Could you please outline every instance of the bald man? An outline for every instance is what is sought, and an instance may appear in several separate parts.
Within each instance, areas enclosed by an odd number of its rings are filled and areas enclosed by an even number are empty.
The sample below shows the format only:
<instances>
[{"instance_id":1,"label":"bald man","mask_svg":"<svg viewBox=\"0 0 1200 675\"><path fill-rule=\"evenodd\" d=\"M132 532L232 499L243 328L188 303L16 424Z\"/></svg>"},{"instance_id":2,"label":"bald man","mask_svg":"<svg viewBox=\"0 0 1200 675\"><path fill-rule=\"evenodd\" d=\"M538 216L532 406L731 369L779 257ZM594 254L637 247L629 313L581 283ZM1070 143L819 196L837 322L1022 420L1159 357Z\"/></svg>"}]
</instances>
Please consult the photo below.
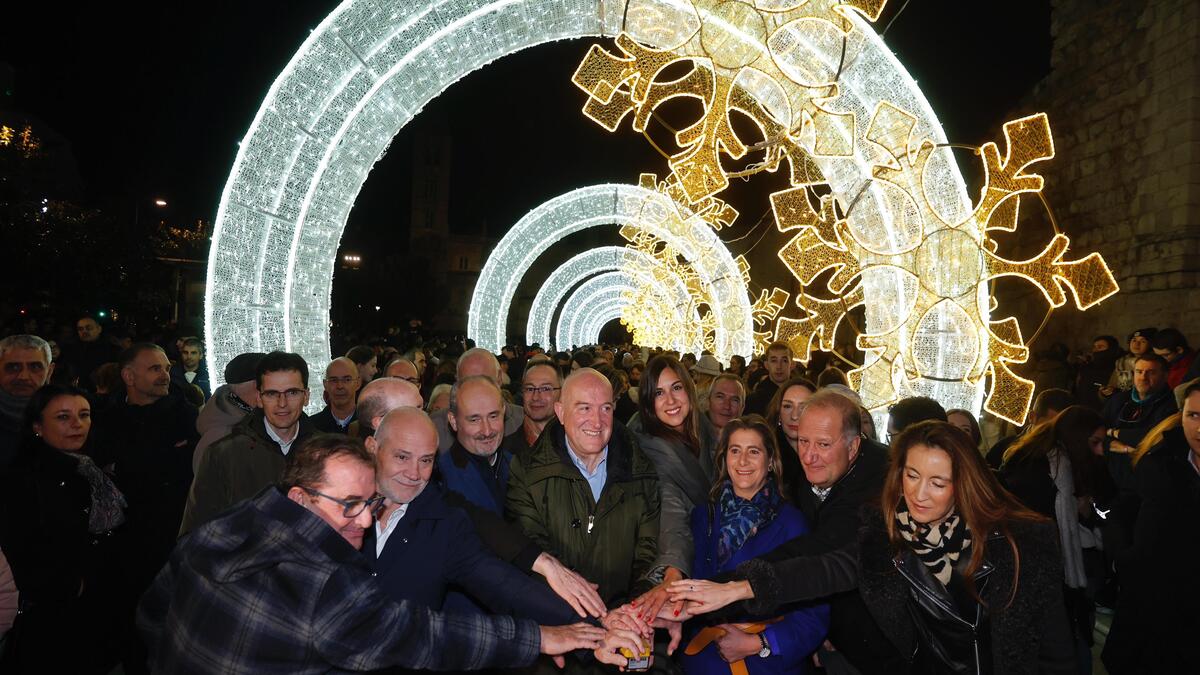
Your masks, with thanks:
<instances>
[{"instance_id":1,"label":"bald man","mask_svg":"<svg viewBox=\"0 0 1200 675\"><path fill-rule=\"evenodd\" d=\"M509 466L513 454L504 446L505 403L495 380L485 375L469 375L456 382L451 389L447 421L456 438L448 451L439 455L439 466L443 480L447 488L461 494L472 503L498 514L503 514Z\"/></svg>"},{"instance_id":2,"label":"bald man","mask_svg":"<svg viewBox=\"0 0 1200 675\"><path fill-rule=\"evenodd\" d=\"M456 377L459 383L466 377L480 376L488 377L500 387L501 378L501 369L497 357L485 348L473 348L466 351L459 359L456 365ZM448 423L448 411L437 411L431 417L439 431L439 452L444 453L449 451L455 440L455 433ZM509 435L521 428L524 420L524 412L520 405L504 403L504 436Z\"/></svg>"},{"instance_id":3,"label":"bald man","mask_svg":"<svg viewBox=\"0 0 1200 675\"><path fill-rule=\"evenodd\" d=\"M419 390L414 384L397 378L385 377L374 380L366 385L360 393L356 409L356 421L350 426L349 434L365 439L373 435L382 418L390 411L402 407L423 408L423 400Z\"/></svg>"},{"instance_id":4,"label":"bald man","mask_svg":"<svg viewBox=\"0 0 1200 675\"><path fill-rule=\"evenodd\" d=\"M327 404L324 409L311 418L314 427L320 432L345 434L355 418L355 399L360 386L359 371L357 365L348 357L339 357L332 360L326 369L323 383Z\"/></svg>"},{"instance_id":5,"label":"bald man","mask_svg":"<svg viewBox=\"0 0 1200 675\"><path fill-rule=\"evenodd\" d=\"M575 611L549 588L496 556L483 544L466 512L447 501L441 485L430 482L437 453L437 431L427 415L418 408L402 407L385 414L374 436L366 439L366 447L375 456L377 489L385 498L385 506L364 538L363 552L375 570L383 590L396 601L410 600L435 610L477 611L470 602L457 602L448 590L454 585L491 612L533 619L547 625L563 625L580 620Z\"/></svg>"},{"instance_id":6,"label":"bald man","mask_svg":"<svg viewBox=\"0 0 1200 675\"><path fill-rule=\"evenodd\" d=\"M385 370L385 376L400 379L419 387L421 383L419 371L415 364L408 360L403 358L395 358L387 366Z\"/></svg>"}]
</instances>

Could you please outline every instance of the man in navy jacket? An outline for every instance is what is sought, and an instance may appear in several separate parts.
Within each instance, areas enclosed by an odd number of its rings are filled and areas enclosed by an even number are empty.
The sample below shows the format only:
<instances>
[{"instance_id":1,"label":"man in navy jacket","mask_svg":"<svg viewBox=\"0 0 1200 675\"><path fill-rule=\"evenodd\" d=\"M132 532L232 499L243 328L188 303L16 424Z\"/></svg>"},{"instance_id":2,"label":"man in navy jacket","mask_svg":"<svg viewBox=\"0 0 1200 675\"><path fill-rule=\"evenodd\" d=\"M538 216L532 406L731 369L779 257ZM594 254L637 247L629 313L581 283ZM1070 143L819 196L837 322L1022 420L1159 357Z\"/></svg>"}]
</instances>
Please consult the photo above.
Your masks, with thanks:
<instances>
[{"instance_id":1,"label":"man in navy jacket","mask_svg":"<svg viewBox=\"0 0 1200 675\"><path fill-rule=\"evenodd\" d=\"M383 509L364 537L364 554L371 563L385 592L397 601L409 600L434 609L441 609L452 586L467 592L493 612L531 618L548 625L562 625L580 620L574 610L547 587L495 556L480 540L468 515L461 509L447 503L442 486L430 482L437 454L438 434L433 422L420 409L403 407L391 411L383 419L374 437L365 442L376 459L378 491L387 498ZM462 602L451 602L453 609L467 609Z\"/></svg>"}]
</instances>

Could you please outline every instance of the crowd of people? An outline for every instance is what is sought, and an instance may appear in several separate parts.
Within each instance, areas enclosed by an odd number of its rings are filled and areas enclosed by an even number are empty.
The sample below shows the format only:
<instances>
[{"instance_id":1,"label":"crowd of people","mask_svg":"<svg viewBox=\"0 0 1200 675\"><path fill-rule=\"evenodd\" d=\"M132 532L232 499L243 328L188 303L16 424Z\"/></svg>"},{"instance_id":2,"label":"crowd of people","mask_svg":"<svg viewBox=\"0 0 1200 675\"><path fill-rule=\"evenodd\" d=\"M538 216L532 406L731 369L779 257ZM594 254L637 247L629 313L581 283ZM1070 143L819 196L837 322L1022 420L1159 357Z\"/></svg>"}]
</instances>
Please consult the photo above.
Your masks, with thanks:
<instances>
[{"instance_id":1,"label":"crowd of people","mask_svg":"<svg viewBox=\"0 0 1200 675\"><path fill-rule=\"evenodd\" d=\"M1189 641L1199 627L1200 583L1185 568L1200 545L1200 361L1177 329L1138 329L1125 344L1101 335L1088 358L1040 358L1033 369L1057 379L1041 382L1026 425L1016 429L918 395L869 411L828 354L801 364L784 342L746 361L606 344L549 353L537 345L505 346L498 355L464 342L403 334L353 345L317 374L294 352L246 353L229 360L215 390L197 337L112 340L93 316L75 322L76 338L52 343L27 331L0 339L0 669L4 672L124 673L299 672L512 669L596 673L621 669L687 673L1091 673L1097 612L1112 615L1101 659L1109 673L1200 673L1200 652ZM322 404L311 405L310 377L321 377Z\"/></svg>"}]
</instances>

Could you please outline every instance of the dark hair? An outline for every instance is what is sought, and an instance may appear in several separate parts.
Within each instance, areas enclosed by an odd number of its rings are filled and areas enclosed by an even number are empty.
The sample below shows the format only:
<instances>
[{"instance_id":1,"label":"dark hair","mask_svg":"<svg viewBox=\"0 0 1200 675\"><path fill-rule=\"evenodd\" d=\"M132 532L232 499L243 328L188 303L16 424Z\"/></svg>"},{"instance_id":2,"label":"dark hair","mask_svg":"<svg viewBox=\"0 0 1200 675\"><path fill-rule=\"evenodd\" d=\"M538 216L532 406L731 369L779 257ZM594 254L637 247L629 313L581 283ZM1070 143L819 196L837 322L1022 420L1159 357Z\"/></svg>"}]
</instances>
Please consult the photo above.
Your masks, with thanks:
<instances>
[{"instance_id":1,"label":"dark hair","mask_svg":"<svg viewBox=\"0 0 1200 675\"><path fill-rule=\"evenodd\" d=\"M1072 405L1063 410L1053 419L1039 424L1018 438L1003 454L1002 466L1011 462L1019 462L1034 458L1044 457L1053 449L1058 448L1065 452L1071 464L1077 496L1097 496L1097 471L1105 471L1104 460L1092 454L1088 444L1089 435L1097 429L1105 426L1104 420L1098 412L1081 405Z\"/></svg>"},{"instance_id":2,"label":"dark hair","mask_svg":"<svg viewBox=\"0 0 1200 675\"><path fill-rule=\"evenodd\" d=\"M709 494L710 500L715 502L721 493L724 481L728 478L726 456L730 439L733 433L740 430L751 430L759 433L763 442L763 449L766 453L769 471L768 480L773 480L778 491L783 494L781 452L771 427L764 418L756 414L750 414L730 420L723 428L716 447L714 463L716 471L716 478Z\"/></svg>"},{"instance_id":3,"label":"dark hair","mask_svg":"<svg viewBox=\"0 0 1200 675\"><path fill-rule=\"evenodd\" d=\"M522 382L534 368L542 367L547 368L554 372L556 377L556 381L561 385L562 381L562 375L560 369L548 358L543 355L532 357L526 364L522 376Z\"/></svg>"},{"instance_id":4,"label":"dark hair","mask_svg":"<svg viewBox=\"0 0 1200 675\"><path fill-rule=\"evenodd\" d=\"M52 401L60 396L83 396L91 406L91 400L83 389L65 384L45 384L34 392L25 406L25 413L20 424L20 434L26 444L35 440L34 431L34 423L42 421L42 413L46 412L46 407Z\"/></svg>"},{"instance_id":5,"label":"dark hair","mask_svg":"<svg viewBox=\"0 0 1200 675\"><path fill-rule=\"evenodd\" d=\"M907 545L899 533L894 513L903 496L903 479L908 451L917 444L945 451L951 460L954 491L954 508L971 534L970 557L962 575L970 592L981 603L974 582L974 574L984 562L990 533L998 529L1007 541L1014 559L1012 588L1007 607L1016 596L1020 574L1020 555L1017 544L1009 528L1015 521L1044 522L1045 518L1025 507L1003 488L968 435L945 421L927 420L910 425L893 442L891 464L885 478L881 499L881 506L889 540L895 550L902 550Z\"/></svg>"},{"instance_id":6,"label":"dark hair","mask_svg":"<svg viewBox=\"0 0 1200 675\"><path fill-rule=\"evenodd\" d=\"M768 345L763 354L764 357L772 351L786 351L790 359L795 357L790 344L784 341L775 341Z\"/></svg>"},{"instance_id":7,"label":"dark hair","mask_svg":"<svg viewBox=\"0 0 1200 675\"><path fill-rule=\"evenodd\" d=\"M156 351L166 353L159 345L149 342L140 342L132 345L120 353L118 360L121 369L128 367L143 353L149 351Z\"/></svg>"},{"instance_id":8,"label":"dark hair","mask_svg":"<svg viewBox=\"0 0 1200 675\"><path fill-rule=\"evenodd\" d=\"M372 347L364 345L359 345L352 348L346 352L345 356L353 361L357 365L361 366L375 359L376 355Z\"/></svg>"},{"instance_id":9,"label":"dark hair","mask_svg":"<svg viewBox=\"0 0 1200 675\"><path fill-rule=\"evenodd\" d=\"M901 432L910 426L919 422L928 420L947 421L947 413L941 404L932 398L921 396L902 399L890 407L888 412L893 426L896 430Z\"/></svg>"},{"instance_id":10,"label":"dark hair","mask_svg":"<svg viewBox=\"0 0 1200 675\"><path fill-rule=\"evenodd\" d=\"M339 456L347 456L357 460L374 471L375 465L374 458L366 449L361 439L338 433L317 433L302 441L297 448L293 448L288 454L285 468L279 484L285 490L295 487L314 489L326 481L325 470L328 461Z\"/></svg>"},{"instance_id":11,"label":"dark hair","mask_svg":"<svg viewBox=\"0 0 1200 675\"><path fill-rule=\"evenodd\" d=\"M1099 341L1103 341L1108 345L1107 349L1112 350L1117 350L1121 348L1116 337L1111 335L1101 335L1093 338L1093 342Z\"/></svg>"},{"instance_id":12,"label":"dark hair","mask_svg":"<svg viewBox=\"0 0 1200 675\"><path fill-rule=\"evenodd\" d=\"M661 354L651 359L640 379L638 403L639 416L644 432L650 435L682 442L693 454L698 456L701 450L700 433L700 418L702 414L700 410L694 384L686 370L676 358L669 354ZM671 369L683 385L690 404L690 411L683 424L682 432L669 428L658 419L655 410L655 391L659 377L667 369Z\"/></svg>"},{"instance_id":13,"label":"dark hair","mask_svg":"<svg viewBox=\"0 0 1200 675\"><path fill-rule=\"evenodd\" d=\"M1031 410L1032 414L1036 417L1041 417L1047 414L1051 410L1060 412L1075 404L1075 399L1073 395L1066 390L1058 388L1051 388L1040 391L1034 399Z\"/></svg>"},{"instance_id":14,"label":"dark hair","mask_svg":"<svg viewBox=\"0 0 1200 675\"><path fill-rule=\"evenodd\" d=\"M578 349L571 356L571 362L578 363L581 368L587 367L591 367L595 359L591 352L585 349Z\"/></svg>"},{"instance_id":15,"label":"dark hair","mask_svg":"<svg viewBox=\"0 0 1200 675\"><path fill-rule=\"evenodd\" d=\"M947 421L949 421L949 415L956 414L964 415L969 421L971 429L971 435L977 446L982 442L982 432L978 421L974 414L967 410L958 408L946 410Z\"/></svg>"},{"instance_id":16,"label":"dark hair","mask_svg":"<svg viewBox=\"0 0 1200 675\"><path fill-rule=\"evenodd\" d=\"M121 367L115 362L103 363L92 372L91 378L98 392L109 393L123 391L125 386L121 376Z\"/></svg>"},{"instance_id":17,"label":"dark hair","mask_svg":"<svg viewBox=\"0 0 1200 675\"><path fill-rule=\"evenodd\" d=\"M818 388L824 387L831 384L840 384L849 386L849 382L846 373L837 367L831 366L824 370L818 375L817 384Z\"/></svg>"},{"instance_id":18,"label":"dark hair","mask_svg":"<svg viewBox=\"0 0 1200 675\"><path fill-rule=\"evenodd\" d=\"M812 393L816 393L818 387L804 376L796 374L792 376L779 387L767 405L765 418L771 425L777 425L779 421L779 413L782 403L782 399L786 391L795 386L801 386L808 389Z\"/></svg>"},{"instance_id":19,"label":"dark hair","mask_svg":"<svg viewBox=\"0 0 1200 675\"><path fill-rule=\"evenodd\" d=\"M1165 374L1169 371L1170 365L1166 359L1159 355L1152 352L1148 352L1135 358L1134 362L1135 364L1140 361L1145 361L1158 364ZM1156 348L1163 349L1163 347L1154 347Z\"/></svg>"},{"instance_id":20,"label":"dark hair","mask_svg":"<svg viewBox=\"0 0 1200 675\"><path fill-rule=\"evenodd\" d=\"M255 371L256 387L261 390L264 376L269 373L285 371L297 371L301 376L303 386L307 389L309 380L309 373L306 361L298 354L281 351L273 351L263 356L258 362Z\"/></svg>"},{"instance_id":21,"label":"dark hair","mask_svg":"<svg viewBox=\"0 0 1200 675\"><path fill-rule=\"evenodd\" d=\"M198 337L187 337L182 339L182 346L197 347L203 354L204 348L204 343Z\"/></svg>"},{"instance_id":22,"label":"dark hair","mask_svg":"<svg viewBox=\"0 0 1200 675\"><path fill-rule=\"evenodd\" d=\"M1153 349L1165 349L1173 352L1177 349L1181 349L1186 352L1190 349L1189 344L1186 338L1178 329L1169 327L1158 330L1151 341Z\"/></svg>"}]
</instances>

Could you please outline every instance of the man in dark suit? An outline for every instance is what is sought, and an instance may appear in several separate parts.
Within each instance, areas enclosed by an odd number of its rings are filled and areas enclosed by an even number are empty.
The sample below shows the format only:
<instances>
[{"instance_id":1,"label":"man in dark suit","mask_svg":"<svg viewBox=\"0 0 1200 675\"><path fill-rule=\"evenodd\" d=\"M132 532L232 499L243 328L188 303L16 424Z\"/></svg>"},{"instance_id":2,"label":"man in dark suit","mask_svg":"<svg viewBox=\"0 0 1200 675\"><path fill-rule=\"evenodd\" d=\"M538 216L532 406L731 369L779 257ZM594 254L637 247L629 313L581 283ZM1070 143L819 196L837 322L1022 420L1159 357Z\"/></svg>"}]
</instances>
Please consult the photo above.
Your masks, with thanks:
<instances>
[{"instance_id":1,"label":"man in dark suit","mask_svg":"<svg viewBox=\"0 0 1200 675\"><path fill-rule=\"evenodd\" d=\"M491 612L531 618L547 625L561 625L579 621L579 615L547 586L538 582L497 557L481 542L467 513L447 502L443 488L431 479L437 455L438 433L430 418L418 408L402 407L387 413L374 436L366 439L367 448L375 456L377 488L386 499L374 525L365 533L363 553L374 567L385 592L397 601L410 600L436 610L442 609L453 586L483 603ZM452 602L445 606L459 611L470 610L468 603Z\"/></svg>"}]
</instances>

